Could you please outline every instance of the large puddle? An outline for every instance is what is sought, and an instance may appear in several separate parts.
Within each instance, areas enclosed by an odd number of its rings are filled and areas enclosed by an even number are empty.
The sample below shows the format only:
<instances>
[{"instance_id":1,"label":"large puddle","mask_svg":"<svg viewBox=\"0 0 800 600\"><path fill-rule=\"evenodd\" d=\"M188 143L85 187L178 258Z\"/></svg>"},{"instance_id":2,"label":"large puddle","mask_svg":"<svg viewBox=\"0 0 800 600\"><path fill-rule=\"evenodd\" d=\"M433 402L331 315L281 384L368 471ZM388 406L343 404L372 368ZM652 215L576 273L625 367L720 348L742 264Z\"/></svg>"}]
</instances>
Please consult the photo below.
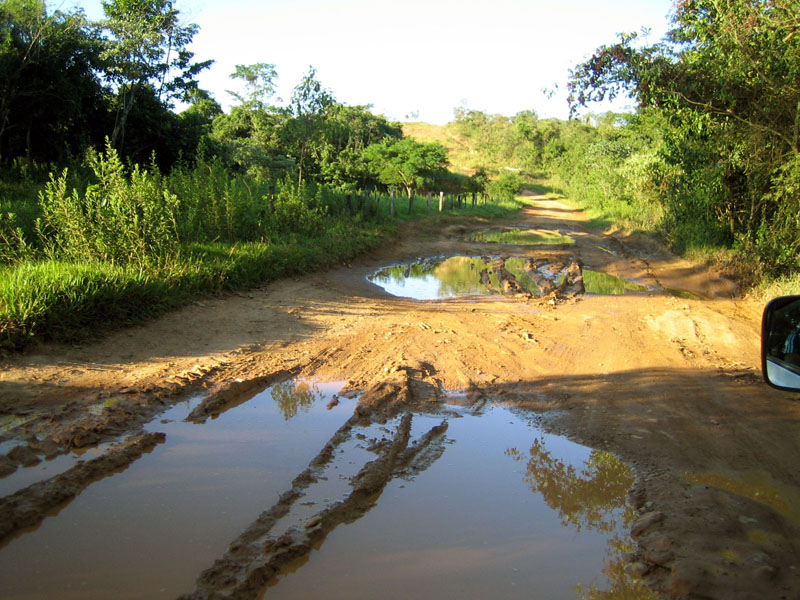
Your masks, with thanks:
<instances>
[{"instance_id":1,"label":"large puddle","mask_svg":"<svg viewBox=\"0 0 800 600\"><path fill-rule=\"evenodd\" d=\"M285 383L261 393L245 403L200 426L183 420L199 401L178 404L148 426L148 430L166 432L166 442L140 458L124 471L94 483L53 517L45 519L36 530L15 538L0 551L0 598L172 598L193 589L197 574L225 552L230 542L285 489L352 412L354 403L345 399L328 411L326 404L341 385L331 384Z\"/></svg>"},{"instance_id":2,"label":"large puddle","mask_svg":"<svg viewBox=\"0 0 800 600\"><path fill-rule=\"evenodd\" d=\"M448 258L440 257L421 259L413 263L386 267L368 277L369 281L379 286L391 295L419 300L432 300L457 296L501 294L529 294L533 296L541 296L562 285L566 278L575 277L578 268L582 281L583 291L590 294L621 295L626 293L647 291L647 287L590 269L582 269L575 265L553 264L520 257L456 256Z\"/></svg>"},{"instance_id":3,"label":"large puddle","mask_svg":"<svg viewBox=\"0 0 800 600\"><path fill-rule=\"evenodd\" d=\"M264 598L399 598L418 597L481 598L577 598L604 589L625 597L648 597L623 576L622 553L632 550L627 535L632 514L625 497L634 480L630 469L608 453L592 450L544 432L524 413L497 405L476 412L453 403L444 414L415 414L353 427L333 445L329 444L354 411L354 400L331 401L340 385L286 381L202 424L182 421L198 401L180 404L158 418L147 429L166 432L166 441L122 471L98 481L34 530L17 535L0 550L0 597L9 598L170 598L193 591L198 574L224 555L230 543L283 495L328 443L332 458L318 475L305 482L302 495L271 527L273 536L307 527L320 512L351 496L355 477L386 446L403 424L410 427L408 449L415 458L396 467L390 481L356 519L337 526L304 557L285 567L276 583L263 592Z\"/></svg>"}]
</instances>

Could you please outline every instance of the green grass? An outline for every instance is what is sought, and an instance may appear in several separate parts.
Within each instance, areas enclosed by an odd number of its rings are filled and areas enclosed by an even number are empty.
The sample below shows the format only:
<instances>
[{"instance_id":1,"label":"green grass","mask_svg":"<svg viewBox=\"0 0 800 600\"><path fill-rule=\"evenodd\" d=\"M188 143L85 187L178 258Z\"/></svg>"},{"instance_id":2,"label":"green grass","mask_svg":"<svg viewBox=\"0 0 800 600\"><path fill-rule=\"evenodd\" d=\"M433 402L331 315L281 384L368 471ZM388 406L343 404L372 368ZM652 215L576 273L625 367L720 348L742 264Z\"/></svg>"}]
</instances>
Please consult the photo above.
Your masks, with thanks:
<instances>
[{"instance_id":1,"label":"green grass","mask_svg":"<svg viewBox=\"0 0 800 600\"><path fill-rule=\"evenodd\" d=\"M563 199L563 196L561 192L549 184L549 180L544 179L534 182L527 182L522 184L522 190L526 191L539 196L544 196L550 199Z\"/></svg>"},{"instance_id":2,"label":"green grass","mask_svg":"<svg viewBox=\"0 0 800 600\"><path fill-rule=\"evenodd\" d=\"M244 289L283 277L329 266L347 260L383 242L391 233L391 227L369 224L357 225L341 222L332 222L315 236L291 236L281 240L266 242L192 244L182 248L180 253L161 264L150 267L116 265L102 262L70 262L58 260L41 260L0 267L0 347L19 349L38 338L60 341L77 341L94 335L102 331L141 322L204 296L225 290Z\"/></svg>"},{"instance_id":3,"label":"green grass","mask_svg":"<svg viewBox=\"0 0 800 600\"><path fill-rule=\"evenodd\" d=\"M790 295L800 295L800 274L794 274L785 276L771 281L763 282L755 287L752 291L753 298L766 302L776 297Z\"/></svg>"},{"instance_id":4,"label":"green grass","mask_svg":"<svg viewBox=\"0 0 800 600\"><path fill-rule=\"evenodd\" d=\"M396 219L402 221L427 217L446 216L457 216L487 218L499 218L511 216L529 203L524 197L518 196L514 200L502 201L489 201L485 202L479 197L476 207L472 206L471 196L458 207L457 201L445 195L443 211L439 212L439 195L432 195L430 212L428 212L426 195L417 195L414 200L413 212L409 212L409 201L407 197L398 195L395 201ZM378 217L382 219L390 219L390 199L384 196L380 198Z\"/></svg>"},{"instance_id":5,"label":"green grass","mask_svg":"<svg viewBox=\"0 0 800 600\"><path fill-rule=\"evenodd\" d=\"M16 183L0 183L0 208L16 215L0 221L0 347L20 349L37 338L72 342L103 330L139 322L204 296L226 290L244 289L290 275L305 273L345 261L388 240L398 220L423 219L423 230L434 231L450 219L504 217L514 213L525 203L520 199L499 203L457 204L448 196L443 212L438 211L438 197L432 197L429 212L425 195L416 197L410 212L408 198L395 198L395 215L390 215L390 198L372 196L369 207L360 206L361 195L352 197L321 186L278 182L274 197L269 197L267 185L232 173L216 163L176 169L166 175L153 168L127 167L110 147L104 154L92 154L82 172L62 171L42 187L21 179Z\"/></svg>"},{"instance_id":6,"label":"green grass","mask_svg":"<svg viewBox=\"0 0 800 600\"><path fill-rule=\"evenodd\" d=\"M37 338L68 342L82 340L107 330L141 322L211 294L256 286L287 276L306 273L343 262L379 245L391 237L395 220L388 218L388 198L382 198L377 222L342 215L325 217L316 232L276 235L267 241L239 242L199 242L183 244L177 252L148 263L116 264L97 260L77 261L39 257L0 267L0 347L21 349ZM448 209L438 213L438 198L428 216L425 198L417 197L413 214L407 214L408 200L397 199L398 220L423 219L433 228L442 219L465 217L491 218L509 216L525 204L521 199L511 202Z\"/></svg>"},{"instance_id":7,"label":"green grass","mask_svg":"<svg viewBox=\"0 0 800 600\"><path fill-rule=\"evenodd\" d=\"M527 229L529 230L517 229L509 230L487 230L476 232L466 237L469 241L489 242L520 245L556 245L575 244L574 239L569 236L560 234L554 231Z\"/></svg>"},{"instance_id":8,"label":"green grass","mask_svg":"<svg viewBox=\"0 0 800 600\"><path fill-rule=\"evenodd\" d=\"M627 291L647 291L646 287L641 285L626 281L605 273L584 269L583 274L584 285L587 293L607 295L622 295Z\"/></svg>"}]
</instances>

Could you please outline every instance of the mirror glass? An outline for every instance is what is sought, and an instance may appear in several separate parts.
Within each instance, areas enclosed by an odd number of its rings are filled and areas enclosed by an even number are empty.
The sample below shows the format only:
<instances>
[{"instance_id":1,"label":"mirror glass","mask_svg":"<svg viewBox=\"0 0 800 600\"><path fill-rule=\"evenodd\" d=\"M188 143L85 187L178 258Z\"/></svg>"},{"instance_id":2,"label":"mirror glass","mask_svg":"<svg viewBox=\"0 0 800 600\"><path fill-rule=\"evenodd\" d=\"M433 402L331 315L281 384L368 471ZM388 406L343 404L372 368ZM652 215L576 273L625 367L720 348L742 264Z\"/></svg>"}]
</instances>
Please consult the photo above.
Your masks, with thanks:
<instances>
[{"instance_id":1,"label":"mirror glass","mask_svg":"<svg viewBox=\"0 0 800 600\"><path fill-rule=\"evenodd\" d=\"M772 385L781 389L800 390L800 296L790 296L775 299L767 305L764 314L762 337L762 363L765 379Z\"/></svg>"}]
</instances>

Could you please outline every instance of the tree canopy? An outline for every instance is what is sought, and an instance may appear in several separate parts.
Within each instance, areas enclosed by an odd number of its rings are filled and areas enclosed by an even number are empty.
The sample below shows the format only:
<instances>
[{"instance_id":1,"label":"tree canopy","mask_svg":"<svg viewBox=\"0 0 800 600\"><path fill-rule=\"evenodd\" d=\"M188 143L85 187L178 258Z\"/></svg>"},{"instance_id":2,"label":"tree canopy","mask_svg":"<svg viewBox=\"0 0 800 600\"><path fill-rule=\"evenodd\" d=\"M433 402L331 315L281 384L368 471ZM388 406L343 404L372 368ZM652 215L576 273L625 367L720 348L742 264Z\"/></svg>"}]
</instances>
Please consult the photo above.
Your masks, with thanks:
<instances>
[{"instance_id":1,"label":"tree canopy","mask_svg":"<svg viewBox=\"0 0 800 600\"><path fill-rule=\"evenodd\" d=\"M198 29L197 25L181 25L179 21L179 11L175 9L172 0L104 0L102 4L106 18L101 24L107 34L105 47L102 56L106 62L105 77L115 86L117 93L116 120L111 139L113 145L122 144L128 115L137 96L145 86L151 86L158 100L168 100L174 97L185 98L189 90L196 88L195 76L213 62L192 63L193 53L187 49Z\"/></svg>"},{"instance_id":2,"label":"tree canopy","mask_svg":"<svg viewBox=\"0 0 800 600\"><path fill-rule=\"evenodd\" d=\"M365 152L365 156L380 183L390 187L399 186L404 188L409 198L415 190L429 186L439 174L444 171L447 164L447 150L438 143L421 143L411 138L397 139L388 139L368 147Z\"/></svg>"},{"instance_id":3,"label":"tree canopy","mask_svg":"<svg viewBox=\"0 0 800 600\"><path fill-rule=\"evenodd\" d=\"M642 108L658 109L669 117L663 156L674 171L665 183L669 189L668 206L676 227L699 221L716 228L718 236L749 250L753 259L778 270L798 269L800 252L800 201L796 192L800 171L800 2L793 0L682 0L676 3L672 27L664 41L644 46L636 33L621 34L617 42L598 48L594 55L571 72L570 100L574 108L629 92Z\"/></svg>"},{"instance_id":4,"label":"tree canopy","mask_svg":"<svg viewBox=\"0 0 800 600\"><path fill-rule=\"evenodd\" d=\"M1 0L0 5L0 159L6 156L22 156L47 160L64 159L71 153L81 149L96 130L98 121L102 122L102 105L105 93L95 72L101 47L97 31L87 21L82 12L69 13L58 11L49 14L43 0Z\"/></svg>"}]
</instances>

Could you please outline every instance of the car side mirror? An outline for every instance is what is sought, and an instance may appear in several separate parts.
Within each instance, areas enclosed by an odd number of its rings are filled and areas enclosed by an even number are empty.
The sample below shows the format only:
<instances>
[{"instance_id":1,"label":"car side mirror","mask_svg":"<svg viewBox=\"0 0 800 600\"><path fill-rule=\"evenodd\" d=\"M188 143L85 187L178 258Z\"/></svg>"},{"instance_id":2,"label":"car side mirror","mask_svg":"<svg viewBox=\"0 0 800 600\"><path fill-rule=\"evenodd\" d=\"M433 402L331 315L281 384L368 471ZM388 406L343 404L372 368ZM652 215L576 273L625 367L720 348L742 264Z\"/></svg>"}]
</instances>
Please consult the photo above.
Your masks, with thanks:
<instances>
[{"instance_id":1,"label":"car side mirror","mask_svg":"<svg viewBox=\"0 0 800 600\"><path fill-rule=\"evenodd\" d=\"M788 391L800 391L800 295L775 298L766 305L762 321L762 371L766 382L773 387Z\"/></svg>"}]
</instances>

